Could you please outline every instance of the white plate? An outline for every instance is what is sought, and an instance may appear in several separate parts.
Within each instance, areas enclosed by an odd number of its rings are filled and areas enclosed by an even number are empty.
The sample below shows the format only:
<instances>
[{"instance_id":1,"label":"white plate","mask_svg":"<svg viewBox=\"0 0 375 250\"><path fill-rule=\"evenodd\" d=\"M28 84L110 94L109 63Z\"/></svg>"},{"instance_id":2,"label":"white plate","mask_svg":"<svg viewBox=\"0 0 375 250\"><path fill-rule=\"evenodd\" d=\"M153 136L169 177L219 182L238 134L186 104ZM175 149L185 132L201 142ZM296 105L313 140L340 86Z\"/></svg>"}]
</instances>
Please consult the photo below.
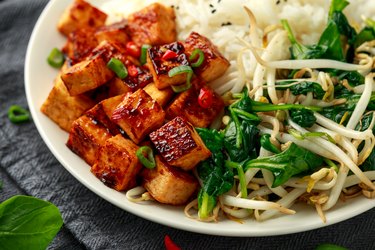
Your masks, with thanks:
<instances>
[{"instance_id":1,"label":"white plate","mask_svg":"<svg viewBox=\"0 0 375 250\"><path fill-rule=\"evenodd\" d=\"M28 103L34 121L41 136L53 154L66 169L79 181L88 188L109 202L127 211L144 218L165 225L189 231L207 234L229 236L265 236L286 234L304 231L322 227L348 219L375 207L375 201L360 197L338 205L326 214L328 223L323 223L313 208L303 204L292 207L298 211L295 215L282 216L259 223L252 219L241 224L228 220L224 220L217 223L208 223L198 222L185 217L182 207L176 207L161 205L155 203L143 204L132 203L127 200L124 193L118 192L105 186L90 172L90 167L82 160L65 146L69 134L62 130L48 118L40 112L40 108L47 96L53 85L53 81L58 72L46 63L46 58L53 47L62 47L66 39L56 31L56 23L62 12L71 1L65 0L51 0L42 13L34 29L28 46L25 64L25 86ZM95 0L98 2L106 0Z\"/></svg>"}]
</instances>

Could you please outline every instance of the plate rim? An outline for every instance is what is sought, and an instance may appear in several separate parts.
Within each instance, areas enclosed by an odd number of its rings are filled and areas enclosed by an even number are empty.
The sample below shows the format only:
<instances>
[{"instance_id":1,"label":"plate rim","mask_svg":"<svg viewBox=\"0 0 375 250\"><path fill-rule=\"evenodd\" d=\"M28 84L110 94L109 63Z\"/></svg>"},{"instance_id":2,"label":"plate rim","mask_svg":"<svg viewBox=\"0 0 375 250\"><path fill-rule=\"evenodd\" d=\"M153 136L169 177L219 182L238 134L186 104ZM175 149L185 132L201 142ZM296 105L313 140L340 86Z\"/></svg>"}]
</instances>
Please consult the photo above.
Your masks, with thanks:
<instances>
[{"instance_id":1,"label":"plate rim","mask_svg":"<svg viewBox=\"0 0 375 250\"><path fill-rule=\"evenodd\" d=\"M187 231L210 235L238 237L248 237L271 236L291 234L317 229L341 222L365 212L375 207L375 200L361 205L360 207L350 213L345 213L340 216L333 211L327 211L327 223L323 223L319 221L303 226L299 226L282 230L275 228L265 231L247 230L255 223L264 223L262 222L250 221L251 225L246 225L247 223L240 225L237 230L226 230L221 227L217 227L213 225L207 227L207 223L193 221L187 218L189 221L185 225L186 219L179 222L175 221L171 221L151 214L147 214L145 211L139 210L137 205L131 206L124 205L121 201L115 198L108 197L108 192L111 193L108 187L97 185L97 182L93 182L78 173L62 156L58 151L47 134L40 119L41 114L40 107L36 106L31 92L31 75L30 66L33 59L32 54L37 39L40 34L40 30L44 21L48 18L53 9L59 4L63 3L66 7L71 0L50 0L44 8L37 21L34 27L27 46L24 68L24 73L25 89L28 106L39 134L50 151L59 162L70 174L91 191L105 200L121 209L147 220L163 225ZM228 224L220 220L219 224ZM56 34L57 32L55 25L54 27ZM161 205L165 209L165 205ZM180 211L183 216L183 211ZM56 125L59 130L60 128Z\"/></svg>"}]
</instances>

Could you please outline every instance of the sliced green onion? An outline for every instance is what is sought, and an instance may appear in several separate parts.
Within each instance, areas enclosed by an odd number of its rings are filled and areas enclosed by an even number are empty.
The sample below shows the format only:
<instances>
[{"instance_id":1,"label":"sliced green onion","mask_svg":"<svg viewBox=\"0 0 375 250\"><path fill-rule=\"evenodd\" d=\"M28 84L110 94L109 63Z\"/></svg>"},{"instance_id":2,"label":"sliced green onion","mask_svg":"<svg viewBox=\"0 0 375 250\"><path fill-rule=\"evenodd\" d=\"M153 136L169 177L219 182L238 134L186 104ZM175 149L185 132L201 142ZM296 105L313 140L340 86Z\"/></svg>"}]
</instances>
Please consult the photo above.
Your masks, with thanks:
<instances>
[{"instance_id":1,"label":"sliced green onion","mask_svg":"<svg viewBox=\"0 0 375 250\"><path fill-rule=\"evenodd\" d=\"M155 167L156 165L152 149L150 147L146 146L142 146L136 151L136 155L139 160L142 164L144 166L147 168L151 169ZM147 155L147 159L144 155L145 152Z\"/></svg>"},{"instance_id":2,"label":"sliced green onion","mask_svg":"<svg viewBox=\"0 0 375 250\"><path fill-rule=\"evenodd\" d=\"M140 62L142 66L143 65L146 64L147 60L147 52L150 47L151 49L151 46L147 44L143 44L145 45L142 45L141 50Z\"/></svg>"},{"instance_id":3,"label":"sliced green onion","mask_svg":"<svg viewBox=\"0 0 375 250\"><path fill-rule=\"evenodd\" d=\"M47 61L49 65L55 68L61 68L64 63L65 60L64 55L58 48L53 48L48 57L47 56Z\"/></svg>"},{"instance_id":4,"label":"sliced green onion","mask_svg":"<svg viewBox=\"0 0 375 250\"><path fill-rule=\"evenodd\" d=\"M202 64L205 58L205 56L202 50L200 49L195 49L192 53L189 58L190 61L194 60L197 56L197 55L199 56L196 62L192 63L191 64L192 67L197 68L195 67L200 67Z\"/></svg>"},{"instance_id":5,"label":"sliced green onion","mask_svg":"<svg viewBox=\"0 0 375 250\"><path fill-rule=\"evenodd\" d=\"M193 71L191 67L190 66L182 65L183 66L178 66L174 68L173 68L168 72L168 76L171 77L172 77L179 74L187 73L187 77L186 82L185 84L176 86L172 85L171 87L174 92L179 93L187 90L190 89L191 85L191 79L193 75Z\"/></svg>"},{"instance_id":6,"label":"sliced green onion","mask_svg":"<svg viewBox=\"0 0 375 250\"><path fill-rule=\"evenodd\" d=\"M113 71L120 79L123 79L127 77L128 76L128 72L126 68L123 63L119 60L115 58L111 58L109 62L107 63L107 67Z\"/></svg>"},{"instance_id":7,"label":"sliced green onion","mask_svg":"<svg viewBox=\"0 0 375 250\"><path fill-rule=\"evenodd\" d=\"M8 112L8 116L9 120L13 123L20 123L28 121L30 119L30 115L28 111L21 107L17 105L13 105L9 107Z\"/></svg>"}]
</instances>

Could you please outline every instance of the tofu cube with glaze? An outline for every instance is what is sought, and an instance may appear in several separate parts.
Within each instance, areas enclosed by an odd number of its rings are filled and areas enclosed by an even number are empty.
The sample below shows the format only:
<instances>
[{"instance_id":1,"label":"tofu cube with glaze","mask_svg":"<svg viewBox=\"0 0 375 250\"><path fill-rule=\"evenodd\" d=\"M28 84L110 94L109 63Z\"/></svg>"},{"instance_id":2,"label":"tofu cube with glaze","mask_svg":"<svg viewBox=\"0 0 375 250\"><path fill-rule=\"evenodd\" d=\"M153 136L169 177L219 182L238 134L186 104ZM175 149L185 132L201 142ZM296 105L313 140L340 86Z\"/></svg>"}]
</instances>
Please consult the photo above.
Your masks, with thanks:
<instances>
[{"instance_id":1,"label":"tofu cube with glaze","mask_svg":"<svg viewBox=\"0 0 375 250\"><path fill-rule=\"evenodd\" d=\"M97 160L90 171L106 185L119 191L124 191L136 186L136 179L139 172L141 171L142 167L136 155L136 151L138 150L138 146L128 139L126 139L121 135L117 135L107 140L100 149L98 155Z\"/></svg>"},{"instance_id":2,"label":"tofu cube with glaze","mask_svg":"<svg viewBox=\"0 0 375 250\"><path fill-rule=\"evenodd\" d=\"M86 111L94 106L95 104L90 98L84 95L70 96L66 88L59 75L58 76L55 81L54 87L50 92L47 98L41 107L41 111L63 129L68 132L70 131L73 122L81 116Z\"/></svg>"},{"instance_id":3,"label":"tofu cube with glaze","mask_svg":"<svg viewBox=\"0 0 375 250\"><path fill-rule=\"evenodd\" d=\"M201 107L198 100L200 89L196 89L193 87L188 90L181 93L173 100L166 110L167 116L168 119L172 119L178 116L184 117L188 121L195 127L199 127L201 128L208 127L214 120L217 116L224 108L224 103L220 96L219 96L211 89L207 86L202 86L209 91L212 95L212 104L207 108Z\"/></svg>"},{"instance_id":4,"label":"tofu cube with glaze","mask_svg":"<svg viewBox=\"0 0 375 250\"><path fill-rule=\"evenodd\" d=\"M189 199L196 191L198 187L198 182L194 176L188 172L182 170L169 165L158 155L155 157L156 163L156 168L152 169L148 169L146 168L142 170L141 175L143 179L143 185L150 194L154 199L161 203L173 205L183 205L187 203Z\"/></svg>"},{"instance_id":5,"label":"tofu cube with glaze","mask_svg":"<svg viewBox=\"0 0 375 250\"><path fill-rule=\"evenodd\" d=\"M100 102L92 108L85 113L85 115L89 117L98 124L100 124L106 128L108 132L113 135L122 134L124 134L123 130L116 124L111 121L110 118L114 110L120 102L124 99L125 95L120 95L118 96L112 97L104 100Z\"/></svg>"},{"instance_id":6,"label":"tofu cube with glaze","mask_svg":"<svg viewBox=\"0 0 375 250\"><path fill-rule=\"evenodd\" d=\"M139 89L144 87L153 81L152 75L147 68L143 66L139 66L128 60L125 60L125 66L128 71L128 76L123 79L116 77L109 83L110 88L109 91L109 95L112 96L122 94L129 92L133 92Z\"/></svg>"},{"instance_id":7,"label":"tofu cube with glaze","mask_svg":"<svg viewBox=\"0 0 375 250\"><path fill-rule=\"evenodd\" d=\"M184 46L179 42L175 42L173 43L161 46L155 46L148 49L147 58L147 65L151 72L152 73L155 85L159 89L163 89L168 87L172 85L180 85L185 83L187 79L187 73L178 74L172 77L168 77L168 72L172 69L179 66L189 66L189 62L187 56L184 52L185 52ZM174 53L176 56L168 58L164 57L165 53Z\"/></svg>"},{"instance_id":8,"label":"tofu cube with glaze","mask_svg":"<svg viewBox=\"0 0 375 250\"><path fill-rule=\"evenodd\" d=\"M112 70L107 67L107 64L113 57L125 62L125 57L122 53L121 49L117 47L113 44L107 42L103 42L95 48L90 56L85 60L74 65L63 72L61 77L65 84L69 92L72 96L78 95L94 89L104 84L113 78L115 74Z\"/></svg>"},{"instance_id":9,"label":"tofu cube with glaze","mask_svg":"<svg viewBox=\"0 0 375 250\"><path fill-rule=\"evenodd\" d=\"M94 36L99 43L103 41L108 41L108 42L117 44L120 46L124 46L124 48L126 44L130 39L128 35L128 27L127 22L128 21L124 20L110 25L99 27L96 31Z\"/></svg>"},{"instance_id":10,"label":"tofu cube with glaze","mask_svg":"<svg viewBox=\"0 0 375 250\"><path fill-rule=\"evenodd\" d=\"M151 83L149 84L142 89L148 94L155 100L159 103L159 105L163 107L170 101L173 96L174 93L172 89L170 88L166 88L161 90L157 88L155 84L153 83Z\"/></svg>"},{"instance_id":11,"label":"tofu cube with glaze","mask_svg":"<svg viewBox=\"0 0 375 250\"><path fill-rule=\"evenodd\" d=\"M99 151L100 146L104 144L106 140L112 137L112 135L107 129L107 128L90 117L85 115L81 116L81 117L74 121L70 132L68 140L66 145L75 153L87 162L90 166L94 164L97 158Z\"/></svg>"},{"instance_id":12,"label":"tofu cube with glaze","mask_svg":"<svg viewBox=\"0 0 375 250\"><path fill-rule=\"evenodd\" d=\"M75 0L64 12L59 21L57 27L59 31L63 34L67 36L72 32L78 29L83 28L96 28L104 25L107 18L106 14L98 9L87 2L83 0Z\"/></svg>"},{"instance_id":13,"label":"tofu cube with glaze","mask_svg":"<svg viewBox=\"0 0 375 250\"><path fill-rule=\"evenodd\" d=\"M128 17L129 31L132 40L139 46L144 44L155 45L160 45L170 43L177 40L177 36L174 10L171 8L163 5L159 3L154 3L144 8L139 11L132 14Z\"/></svg>"},{"instance_id":14,"label":"tofu cube with glaze","mask_svg":"<svg viewBox=\"0 0 375 250\"><path fill-rule=\"evenodd\" d=\"M186 170L191 170L200 162L208 158L211 154L198 134L192 125L184 119L180 117L177 117L165 124L160 128L150 134L150 138L153 143L160 154L168 164Z\"/></svg>"},{"instance_id":15,"label":"tofu cube with glaze","mask_svg":"<svg viewBox=\"0 0 375 250\"><path fill-rule=\"evenodd\" d=\"M184 44L186 53L189 58L195 49L200 49L204 54L204 60L200 67L194 68L195 75L196 74L206 82L210 82L218 78L223 75L230 65L229 61L221 54L215 45L211 43L209 39L193 31L189 36L184 42Z\"/></svg>"},{"instance_id":16,"label":"tofu cube with glaze","mask_svg":"<svg viewBox=\"0 0 375 250\"><path fill-rule=\"evenodd\" d=\"M66 44L62 50L65 55L70 59L70 64L73 65L79 62L84 60L87 56L91 54L92 50L98 45L98 41L96 39L92 39L95 33L95 30L91 28L82 28L70 33Z\"/></svg>"},{"instance_id":17,"label":"tofu cube with glaze","mask_svg":"<svg viewBox=\"0 0 375 250\"><path fill-rule=\"evenodd\" d=\"M164 121L165 117L165 113L159 104L148 95L143 89L140 89L135 92L126 96L120 104L116 108L113 112L111 117L112 121L119 125L134 142L138 144L152 131L156 129L162 125Z\"/></svg>"}]
</instances>

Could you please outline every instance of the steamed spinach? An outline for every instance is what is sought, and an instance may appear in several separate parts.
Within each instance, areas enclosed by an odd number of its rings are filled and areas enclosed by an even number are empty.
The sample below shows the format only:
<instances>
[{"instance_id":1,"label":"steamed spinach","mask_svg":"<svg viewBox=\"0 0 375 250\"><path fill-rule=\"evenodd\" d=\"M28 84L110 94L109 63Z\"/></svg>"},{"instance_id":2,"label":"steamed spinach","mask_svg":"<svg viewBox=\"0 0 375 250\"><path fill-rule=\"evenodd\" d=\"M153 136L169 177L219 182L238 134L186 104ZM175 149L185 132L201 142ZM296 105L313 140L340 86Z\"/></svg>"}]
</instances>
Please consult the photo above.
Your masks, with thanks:
<instances>
[{"instance_id":1,"label":"steamed spinach","mask_svg":"<svg viewBox=\"0 0 375 250\"><path fill-rule=\"evenodd\" d=\"M288 85L293 83L297 81L294 80L288 80L280 82L279 82L276 87L277 90L281 90L290 89L293 95L298 95L303 94L305 95L310 92L313 93L314 98L318 99L322 99L324 97L325 93L320 84L315 82L307 81L303 81L297 84L295 84L291 86L286 87L285 85Z\"/></svg>"},{"instance_id":2,"label":"steamed spinach","mask_svg":"<svg viewBox=\"0 0 375 250\"><path fill-rule=\"evenodd\" d=\"M198 206L200 218L206 218L212 211L216 204L217 197L222 194L230 190L233 185L234 179L234 175L231 169L227 168L223 165L224 159L224 135L220 132L216 130L203 128L197 128L197 131L205 144L212 154L210 158L204 161L197 167L198 175L203 182L203 186L199 192L198 197Z\"/></svg>"},{"instance_id":3,"label":"steamed spinach","mask_svg":"<svg viewBox=\"0 0 375 250\"><path fill-rule=\"evenodd\" d=\"M267 150L275 154L281 153L281 152L275 145L271 143L270 138L271 136L268 134L263 134L260 139L260 143L261 147L262 147Z\"/></svg>"},{"instance_id":4,"label":"steamed spinach","mask_svg":"<svg viewBox=\"0 0 375 250\"><path fill-rule=\"evenodd\" d=\"M366 22L366 26L359 32L354 42L354 47L356 48L358 47L365 42L375 40L375 21L369 18L364 22Z\"/></svg>"},{"instance_id":5,"label":"steamed spinach","mask_svg":"<svg viewBox=\"0 0 375 250\"><path fill-rule=\"evenodd\" d=\"M281 22L285 30L287 31L289 40L290 40L292 45L290 48L291 58L294 59L308 59L321 58L322 55L326 52L327 48L326 46L319 45L319 44L307 46L302 44L298 42L293 33L286 19L283 20L281 20Z\"/></svg>"},{"instance_id":6,"label":"steamed spinach","mask_svg":"<svg viewBox=\"0 0 375 250\"><path fill-rule=\"evenodd\" d=\"M263 168L271 171L274 176L274 179L272 187L276 187L281 185L285 183L290 177L303 173L309 173L315 171L323 162L323 158L311 152L292 143L287 150L275 155L269 157L261 158L250 160L244 163L244 172L250 168Z\"/></svg>"},{"instance_id":7,"label":"steamed spinach","mask_svg":"<svg viewBox=\"0 0 375 250\"><path fill-rule=\"evenodd\" d=\"M314 125L317 119L316 118L313 111L306 109L291 109L289 112L291 120L303 127L308 128Z\"/></svg>"},{"instance_id":8,"label":"steamed spinach","mask_svg":"<svg viewBox=\"0 0 375 250\"><path fill-rule=\"evenodd\" d=\"M50 203L33 197L20 195L18 196L14 196L0 204L0 243L1 249L46 249L48 245L52 240L60 229L63 223L61 215L57 207Z\"/></svg>"}]
</instances>

